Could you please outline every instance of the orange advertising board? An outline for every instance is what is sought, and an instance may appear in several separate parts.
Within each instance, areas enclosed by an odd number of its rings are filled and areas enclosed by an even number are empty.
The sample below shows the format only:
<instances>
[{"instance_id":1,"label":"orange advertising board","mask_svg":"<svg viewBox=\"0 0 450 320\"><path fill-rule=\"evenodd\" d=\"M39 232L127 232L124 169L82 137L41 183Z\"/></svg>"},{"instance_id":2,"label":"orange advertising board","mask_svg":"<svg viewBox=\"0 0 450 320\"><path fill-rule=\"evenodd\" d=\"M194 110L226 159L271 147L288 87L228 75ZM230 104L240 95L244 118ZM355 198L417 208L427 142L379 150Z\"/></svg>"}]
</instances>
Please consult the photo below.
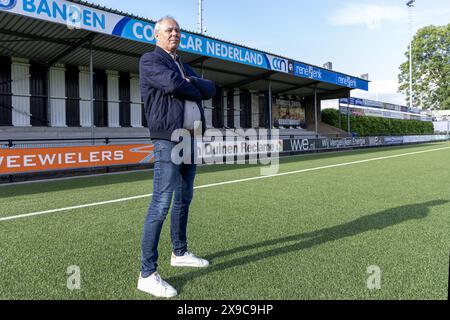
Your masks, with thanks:
<instances>
[{"instance_id":1,"label":"orange advertising board","mask_svg":"<svg viewBox=\"0 0 450 320\"><path fill-rule=\"evenodd\" d=\"M132 145L85 146L56 147L50 148L4 149L0 149L0 175L18 173L61 170L94 167L104 167L108 166L132 164L149 163L153 162L153 145L149 144L134 144Z\"/></svg>"}]
</instances>

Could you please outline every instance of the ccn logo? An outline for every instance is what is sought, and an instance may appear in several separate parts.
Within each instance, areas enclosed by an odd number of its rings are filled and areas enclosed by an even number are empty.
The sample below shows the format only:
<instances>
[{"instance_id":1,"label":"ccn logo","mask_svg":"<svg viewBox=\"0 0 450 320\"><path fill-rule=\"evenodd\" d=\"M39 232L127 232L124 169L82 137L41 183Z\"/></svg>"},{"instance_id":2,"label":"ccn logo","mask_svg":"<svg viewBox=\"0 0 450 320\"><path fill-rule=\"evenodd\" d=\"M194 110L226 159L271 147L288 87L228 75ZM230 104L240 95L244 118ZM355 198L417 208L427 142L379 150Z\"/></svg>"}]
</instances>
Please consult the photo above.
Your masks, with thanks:
<instances>
[{"instance_id":1,"label":"ccn logo","mask_svg":"<svg viewBox=\"0 0 450 320\"><path fill-rule=\"evenodd\" d=\"M279 71L283 71L286 72L287 70L287 64L285 60L283 59L278 58L274 58L272 61L273 70L274 69Z\"/></svg>"}]
</instances>

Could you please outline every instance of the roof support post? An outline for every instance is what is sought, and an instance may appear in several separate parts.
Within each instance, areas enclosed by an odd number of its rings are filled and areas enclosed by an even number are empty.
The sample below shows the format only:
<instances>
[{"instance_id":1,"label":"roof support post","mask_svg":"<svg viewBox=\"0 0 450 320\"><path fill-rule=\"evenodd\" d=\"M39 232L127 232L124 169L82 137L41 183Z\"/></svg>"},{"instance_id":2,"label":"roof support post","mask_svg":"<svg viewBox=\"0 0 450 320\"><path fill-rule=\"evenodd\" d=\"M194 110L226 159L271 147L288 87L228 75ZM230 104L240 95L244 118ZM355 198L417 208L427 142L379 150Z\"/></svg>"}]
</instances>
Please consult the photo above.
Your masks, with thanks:
<instances>
[{"instance_id":1,"label":"roof support post","mask_svg":"<svg viewBox=\"0 0 450 320\"><path fill-rule=\"evenodd\" d=\"M202 61L201 64L201 78L204 79L204 61ZM203 111L205 107L204 100L200 100L202 101L200 102L203 109Z\"/></svg>"},{"instance_id":2,"label":"roof support post","mask_svg":"<svg viewBox=\"0 0 450 320\"><path fill-rule=\"evenodd\" d=\"M338 114L338 118L339 128L342 129L342 121L341 114L342 110L341 109L341 104L339 100L338 105L338 110L339 110Z\"/></svg>"},{"instance_id":3,"label":"roof support post","mask_svg":"<svg viewBox=\"0 0 450 320\"><path fill-rule=\"evenodd\" d=\"M350 119L350 96L351 94L349 89L348 93L347 104L347 122L348 134L349 138L351 136Z\"/></svg>"},{"instance_id":4,"label":"roof support post","mask_svg":"<svg viewBox=\"0 0 450 320\"><path fill-rule=\"evenodd\" d=\"M269 132L272 130L272 96L272 87L271 80L269 80L268 98L269 100L269 125L268 127L270 131Z\"/></svg>"},{"instance_id":5,"label":"roof support post","mask_svg":"<svg viewBox=\"0 0 450 320\"><path fill-rule=\"evenodd\" d=\"M317 96L317 84L314 89L314 112L315 130L315 135L317 139L318 137L318 113Z\"/></svg>"},{"instance_id":6,"label":"roof support post","mask_svg":"<svg viewBox=\"0 0 450 320\"><path fill-rule=\"evenodd\" d=\"M89 41L90 62L89 71L90 91L90 96L91 116L91 133L92 145L95 145L95 136L94 115L94 94L93 67L93 57L92 40Z\"/></svg>"},{"instance_id":7,"label":"roof support post","mask_svg":"<svg viewBox=\"0 0 450 320\"><path fill-rule=\"evenodd\" d=\"M52 113L54 112L51 108L51 91L50 70L50 66L47 66L46 69L47 77L46 81L47 87L47 99L46 103L47 107L47 126L51 126L53 125L52 120Z\"/></svg>"}]
</instances>

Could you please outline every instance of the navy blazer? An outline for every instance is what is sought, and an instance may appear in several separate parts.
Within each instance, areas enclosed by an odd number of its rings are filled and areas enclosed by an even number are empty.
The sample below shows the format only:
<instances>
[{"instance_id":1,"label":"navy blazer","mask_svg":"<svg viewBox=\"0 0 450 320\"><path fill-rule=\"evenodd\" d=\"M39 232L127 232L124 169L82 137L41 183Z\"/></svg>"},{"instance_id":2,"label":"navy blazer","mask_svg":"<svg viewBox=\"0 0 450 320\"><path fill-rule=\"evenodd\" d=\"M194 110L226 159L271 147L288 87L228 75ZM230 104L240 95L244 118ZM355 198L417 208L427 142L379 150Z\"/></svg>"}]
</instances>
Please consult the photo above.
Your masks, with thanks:
<instances>
[{"instance_id":1,"label":"navy blazer","mask_svg":"<svg viewBox=\"0 0 450 320\"><path fill-rule=\"evenodd\" d=\"M216 93L215 85L212 81L200 78L188 65L182 62L186 75L190 81L187 81L182 75L173 58L164 50L157 46L154 50L143 55L140 60L140 84L141 94L143 98L145 113L151 138L170 140L173 131L183 128L184 114L184 108L186 100L196 101L200 111L203 128L203 133L206 129L204 111L200 102L202 100L208 100L214 97Z\"/></svg>"}]
</instances>

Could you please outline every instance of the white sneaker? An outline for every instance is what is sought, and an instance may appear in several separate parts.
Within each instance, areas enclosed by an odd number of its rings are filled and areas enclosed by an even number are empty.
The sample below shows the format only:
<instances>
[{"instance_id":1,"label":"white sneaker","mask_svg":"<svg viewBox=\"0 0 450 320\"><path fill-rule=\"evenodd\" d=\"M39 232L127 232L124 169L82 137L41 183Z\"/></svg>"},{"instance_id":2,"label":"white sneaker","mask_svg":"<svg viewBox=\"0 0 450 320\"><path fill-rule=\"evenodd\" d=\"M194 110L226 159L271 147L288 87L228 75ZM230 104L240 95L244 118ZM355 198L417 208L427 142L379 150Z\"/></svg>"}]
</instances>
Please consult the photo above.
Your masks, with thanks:
<instances>
[{"instance_id":1,"label":"white sneaker","mask_svg":"<svg viewBox=\"0 0 450 320\"><path fill-rule=\"evenodd\" d=\"M137 288L142 291L153 295L157 297L169 298L173 297L177 295L177 291L168 283L161 279L160 275L156 272L148 277L143 278L140 273Z\"/></svg>"},{"instance_id":2,"label":"white sneaker","mask_svg":"<svg viewBox=\"0 0 450 320\"><path fill-rule=\"evenodd\" d=\"M183 256L175 256L172 252L171 262L171 266L180 267L196 267L200 268L209 266L209 262L207 260L199 258L195 256L191 253L187 251Z\"/></svg>"}]
</instances>

